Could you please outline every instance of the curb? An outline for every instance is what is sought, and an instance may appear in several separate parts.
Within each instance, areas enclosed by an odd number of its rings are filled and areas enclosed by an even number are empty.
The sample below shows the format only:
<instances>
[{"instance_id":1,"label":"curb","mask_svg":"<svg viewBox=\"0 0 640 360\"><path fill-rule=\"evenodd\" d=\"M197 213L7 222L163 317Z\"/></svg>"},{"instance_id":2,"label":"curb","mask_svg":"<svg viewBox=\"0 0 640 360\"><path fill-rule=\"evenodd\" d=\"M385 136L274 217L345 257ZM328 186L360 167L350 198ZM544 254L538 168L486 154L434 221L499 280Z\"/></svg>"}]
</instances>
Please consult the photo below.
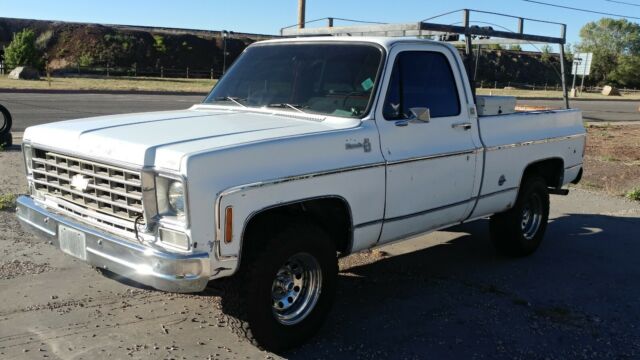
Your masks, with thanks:
<instances>
[{"instance_id":1,"label":"curb","mask_svg":"<svg viewBox=\"0 0 640 360\"><path fill-rule=\"evenodd\" d=\"M80 89L76 90L54 89L14 89L0 88L0 93L27 93L40 94L97 94L128 95L165 95L174 96L178 95L191 96L206 96L209 92L191 92L169 91L154 91L142 90L138 91L134 90L104 90L96 89L94 90L90 89L84 90Z\"/></svg>"},{"instance_id":2,"label":"curb","mask_svg":"<svg viewBox=\"0 0 640 360\"><path fill-rule=\"evenodd\" d=\"M604 99L600 98L569 98L570 103L575 101L580 102L590 101L601 102L615 101L620 102L639 102L640 104L640 99L635 99L613 98L608 98ZM536 97L529 97L525 96L523 97L515 97L519 100L531 100L552 101L564 101L564 98Z\"/></svg>"}]
</instances>

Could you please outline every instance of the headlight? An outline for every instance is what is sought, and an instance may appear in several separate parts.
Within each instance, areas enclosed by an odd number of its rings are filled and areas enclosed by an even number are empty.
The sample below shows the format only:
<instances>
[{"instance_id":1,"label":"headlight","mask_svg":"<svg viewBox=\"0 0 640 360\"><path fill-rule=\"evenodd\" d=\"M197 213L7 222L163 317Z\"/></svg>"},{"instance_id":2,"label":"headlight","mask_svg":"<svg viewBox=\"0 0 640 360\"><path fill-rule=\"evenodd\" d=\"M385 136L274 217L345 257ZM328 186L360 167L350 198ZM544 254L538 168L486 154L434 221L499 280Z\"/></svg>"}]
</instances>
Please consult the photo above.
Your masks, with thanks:
<instances>
[{"instance_id":1,"label":"headlight","mask_svg":"<svg viewBox=\"0 0 640 360\"><path fill-rule=\"evenodd\" d=\"M171 209L176 215L180 216L184 215L185 204L184 191L184 187L182 183L178 181L172 181L169 186L168 191L168 196L169 204Z\"/></svg>"},{"instance_id":2,"label":"headlight","mask_svg":"<svg viewBox=\"0 0 640 360\"><path fill-rule=\"evenodd\" d=\"M172 178L157 174L155 180L156 190L157 210L160 217L167 219L171 221L183 223L186 220L187 212L186 186L182 180L176 178Z\"/></svg>"}]
</instances>

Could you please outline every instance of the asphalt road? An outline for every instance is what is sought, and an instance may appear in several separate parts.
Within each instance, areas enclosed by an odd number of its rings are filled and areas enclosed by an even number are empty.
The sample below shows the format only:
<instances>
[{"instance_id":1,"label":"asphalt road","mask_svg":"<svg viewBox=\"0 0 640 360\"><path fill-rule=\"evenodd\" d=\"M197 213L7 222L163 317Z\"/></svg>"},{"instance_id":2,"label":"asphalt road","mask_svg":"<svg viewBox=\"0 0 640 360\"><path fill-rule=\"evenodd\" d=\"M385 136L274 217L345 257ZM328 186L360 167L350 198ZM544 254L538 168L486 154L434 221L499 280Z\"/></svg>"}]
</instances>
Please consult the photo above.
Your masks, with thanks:
<instances>
[{"instance_id":1,"label":"asphalt road","mask_svg":"<svg viewBox=\"0 0 640 360\"><path fill-rule=\"evenodd\" d=\"M13 118L13 126L12 130L18 132L23 131L26 127L55 121L113 114L184 109L202 101L205 96L181 95L149 95L127 94L53 94L31 93L0 93L0 103L9 109Z\"/></svg>"},{"instance_id":2,"label":"asphalt road","mask_svg":"<svg viewBox=\"0 0 640 360\"><path fill-rule=\"evenodd\" d=\"M596 100L571 100L570 105L583 111L583 119L590 122L607 122L630 121L640 121L640 100L636 101ZM565 103L561 100L519 100L518 103L523 104L545 106L555 108L563 108Z\"/></svg>"},{"instance_id":3,"label":"asphalt road","mask_svg":"<svg viewBox=\"0 0 640 360\"><path fill-rule=\"evenodd\" d=\"M14 119L13 131L19 132L30 126L48 122L109 114L184 109L195 103L201 102L204 96L181 95L91 94L53 94L31 93L0 93L0 102L10 110ZM640 121L640 101L574 101L571 105L583 110L585 120L597 122ZM525 104L555 107L562 108L562 101L556 100L522 100L518 103Z\"/></svg>"}]
</instances>

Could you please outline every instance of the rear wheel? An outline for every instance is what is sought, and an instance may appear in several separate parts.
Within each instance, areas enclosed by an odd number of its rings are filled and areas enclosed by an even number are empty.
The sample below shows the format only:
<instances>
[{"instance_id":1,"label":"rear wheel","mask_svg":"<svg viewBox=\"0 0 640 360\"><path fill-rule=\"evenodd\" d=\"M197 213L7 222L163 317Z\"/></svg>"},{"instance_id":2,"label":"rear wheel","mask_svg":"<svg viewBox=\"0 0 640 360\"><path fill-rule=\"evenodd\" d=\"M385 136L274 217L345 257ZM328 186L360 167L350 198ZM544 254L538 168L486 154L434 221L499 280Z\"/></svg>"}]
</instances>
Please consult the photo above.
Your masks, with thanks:
<instances>
[{"instance_id":1,"label":"rear wheel","mask_svg":"<svg viewBox=\"0 0 640 360\"><path fill-rule=\"evenodd\" d=\"M314 335L322 325L333 303L338 268L335 246L326 233L320 228L312 224L293 225L266 239L247 239L262 244L247 249L248 254L244 257L240 271L233 280L233 288L229 288L223 299L223 310L234 318L230 323L235 333L245 337L255 344L267 350L276 352L285 350L299 345Z\"/></svg>"},{"instance_id":2,"label":"rear wheel","mask_svg":"<svg viewBox=\"0 0 640 360\"><path fill-rule=\"evenodd\" d=\"M12 146L12 137L11 133L12 121L12 117L10 113L6 107L0 105L0 113L3 118L0 124L0 146Z\"/></svg>"},{"instance_id":3,"label":"rear wheel","mask_svg":"<svg viewBox=\"0 0 640 360\"><path fill-rule=\"evenodd\" d=\"M532 254L540 245L545 234L549 213L549 193L544 178L533 176L524 180L514 207L503 213L497 214L492 217L490 223L491 238L498 251L504 254L512 256L524 256Z\"/></svg>"}]
</instances>

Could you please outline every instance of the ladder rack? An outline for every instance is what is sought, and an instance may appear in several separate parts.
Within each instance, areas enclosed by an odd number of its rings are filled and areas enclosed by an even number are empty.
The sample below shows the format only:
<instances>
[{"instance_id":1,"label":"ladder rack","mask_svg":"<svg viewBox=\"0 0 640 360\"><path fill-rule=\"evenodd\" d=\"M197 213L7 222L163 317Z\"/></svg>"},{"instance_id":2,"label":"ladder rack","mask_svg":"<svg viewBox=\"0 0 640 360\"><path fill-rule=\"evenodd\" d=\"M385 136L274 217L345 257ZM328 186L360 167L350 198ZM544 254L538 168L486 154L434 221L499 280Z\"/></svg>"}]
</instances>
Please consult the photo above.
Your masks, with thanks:
<instances>
[{"instance_id":1,"label":"ladder rack","mask_svg":"<svg viewBox=\"0 0 640 360\"><path fill-rule=\"evenodd\" d=\"M477 10L464 9L450 12L417 22L390 24L372 24L349 26L333 26L334 18L326 18L329 26L308 28L302 24L282 28L280 32L282 36L289 37L324 36L371 36L394 37L415 37L447 42L457 45L464 45L467 58L466 67L473 89L475 82L474 73L471 69L473 60L472 47L473 43L480 44L559 44L563 96L566 108L569 108L564 59L565 55L564 45L566 44L566 24ZM474 22L471 18L472 14L492 15L517 20L518 31L497 30L490 26L484 26L470 25ZM524 29L527 22L542 23L559 27L559 37L525 33ZM458 12L462 12L462 25L433 23L431 20ZM465 37L462 41L461 36Z\"/></svg>"}]
</instances>

